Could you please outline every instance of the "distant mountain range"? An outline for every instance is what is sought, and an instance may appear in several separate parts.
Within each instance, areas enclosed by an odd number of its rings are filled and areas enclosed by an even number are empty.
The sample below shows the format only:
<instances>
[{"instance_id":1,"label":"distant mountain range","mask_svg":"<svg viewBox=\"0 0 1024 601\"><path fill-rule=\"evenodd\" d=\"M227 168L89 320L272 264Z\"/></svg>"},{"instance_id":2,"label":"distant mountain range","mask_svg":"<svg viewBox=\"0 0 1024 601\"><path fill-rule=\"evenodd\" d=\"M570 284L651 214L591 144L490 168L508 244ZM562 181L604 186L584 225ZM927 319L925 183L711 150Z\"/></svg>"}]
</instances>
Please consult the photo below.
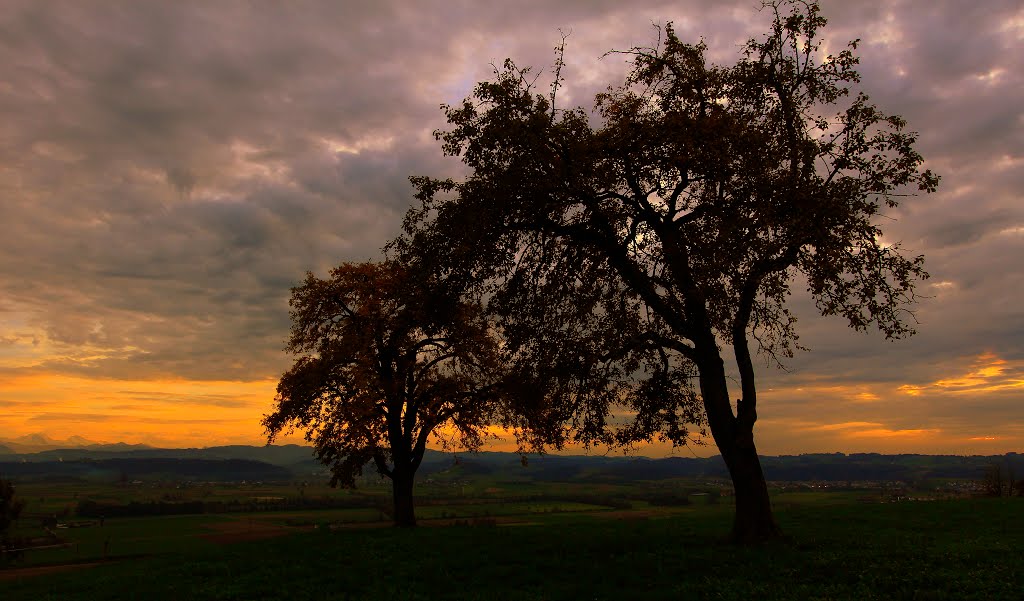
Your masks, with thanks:
<instances>
[{"instance_id":1,"label":"distant mountain range","mask_svg":"<svg viewBox=\"0 0 1024 601\"><path fill-rule=\"evenodd\" d=\"M81 449L126 450L144 449L153 448L143 444L107 443L92 441L80 436L75 435L63 440L51 438L42 433L34 433L11 439L0 439L0 455L14 453L20 454L35 453L58 449Z\"/></svg>"},{"instance_id":2,"label":"distant mountain range","mask_svg":"<svg viewBox=\"0 0 1024 601\"><path fill-rule=\"evenodd\" d=\"M156 479L208 480L230 481L249 480L279 481L326 478L326 468L314 459L312 447L293 445L246 446L236 445L180 449L162 449L138 445L97 443L80 438L58 441L36 435L0 442L0 474L13 478ZM418 475L422 478L461 480L484 478L504 482L556 481L622 482L676 478L727 478L727 472L721 457L699 458L672 457L659 459L624 456L571 456L553 455L529 456L525 466L519 454L494 452L456 455L428 450ZM955 456L856 454L835 453L761 457L766 476L770 481L921 481L929 479L980 479L991 463L999 463L1024 477L1024 455L1010 453L1004 456ZM52 448L27 452L22 449L48 446ZM71 443L70 447L58 448L51 445Z\"/></svg>"}]
</instances>

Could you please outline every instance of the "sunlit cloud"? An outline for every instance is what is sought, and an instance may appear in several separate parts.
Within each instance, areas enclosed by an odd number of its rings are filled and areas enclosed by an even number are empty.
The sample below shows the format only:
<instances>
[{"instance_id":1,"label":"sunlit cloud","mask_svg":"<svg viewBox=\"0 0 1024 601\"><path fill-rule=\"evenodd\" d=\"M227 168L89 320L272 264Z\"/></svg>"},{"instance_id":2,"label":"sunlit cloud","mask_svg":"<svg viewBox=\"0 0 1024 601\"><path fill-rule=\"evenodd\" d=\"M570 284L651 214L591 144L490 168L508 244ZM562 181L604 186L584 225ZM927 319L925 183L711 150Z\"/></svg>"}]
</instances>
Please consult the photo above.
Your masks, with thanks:
<instances>
[{"instance_id":1,"label":"sunlit cloud","mask_svg":"<svg viewBox=\"0 0 1024 601\"><path fill-rule=\"evenodd\" d=\"M904 438L929 438L933 439L943 432L941 429L901 429L879 428L871 428L862 430L855 430L844 432L844 435L853 438L870 438L881 439Z\"/></svg>"},{"instance_id":2,"label":"sunlit cloud","mask_svg":"<svg viewBox=\"0 0 1024 601\"><path fill-rule=\"evenodd\" d=\"M919 396L927 392L953 394L978 394L1019 390L1024 391L1024 362L1012 363L991 353L985 353L975 359L970 369L960 375L940 379L924 384L904 384L897 389L906 395Z\"/></svg>"},{"instance_id":3,"label":"sunlit cloud","mask_svg":"<svg viewBox=\"0 0 1024 601\"><path fill-rule=\"evenodd\" d=\"M1001 33L1004 33L1014 37L1019 40L1024 40L1024 9L1022 9L1014 16L1006 19L999 29Z\"/></svg>"},{"instance_id":4,"label":"sunlit cloud","mask_svg":"<svg viewBox=\"0 0 1024 601\"><path fill-rule=\"evenodd\" d=\"M869 422L857 421L855 422L849 422L825 424L809 426L805 429L812 430L829 431L846 430L864 428L874 428L883 425L877 422Z\"/></svg>"},{"instance_id":5,"label":"sunlit cloud","mask_svg":"<svg viewBox=\"0 0 1024 601\"><path fill-rule=\"evenodd\" d=\"M878 422L853 421L849 422L824 424L807 426L803 429L810 431L832 432L840 438L882 438L886 439L897 438L916 438L937 436L943 430L935 428L928 429L916 428L889 428Z\"/></svg>"}]
</instances>

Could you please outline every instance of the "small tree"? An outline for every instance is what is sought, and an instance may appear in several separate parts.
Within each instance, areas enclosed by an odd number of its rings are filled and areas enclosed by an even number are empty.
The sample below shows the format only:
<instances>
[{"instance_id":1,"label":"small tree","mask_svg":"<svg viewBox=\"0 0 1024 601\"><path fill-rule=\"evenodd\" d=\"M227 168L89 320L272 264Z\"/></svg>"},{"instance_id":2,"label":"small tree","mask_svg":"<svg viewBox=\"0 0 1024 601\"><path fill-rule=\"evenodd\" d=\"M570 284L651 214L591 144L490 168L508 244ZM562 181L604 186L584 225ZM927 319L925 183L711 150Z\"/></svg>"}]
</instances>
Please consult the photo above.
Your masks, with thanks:
<instances>
[{"instance_id":1,"label":"small tree","mask_svg":"<svg viewBox=\"0 0 1024 601\"><path fill-rule=\"evenodd\" d=\"M986 495L994 497L1001 497L1003 494L1004 486L1003 471L1001 466L998 462L992 461L985 469L983 483Z\"/></svg>"},{"instance_id":2,"label":"small tree","mask_svg":"<svg viewBox=\"0 0 1024 601\"><path fill-rule=\"evenodd\" d=\"M994 497L999 497L1004 496L1011 497L1020 492L1022 481L1016 481L1014 467L1008 456L1003 458L1003 462L993 460L985 467L982 483L986 495Z\"/></svg>"},{"instance_id":3,"label":"small tree","mask_svg":"<svg viewBox=\"0 0 1024 601\"><path fill-rule=\"evenodd\" d=\"M856 331L876 327L889 339L912 334L907 317L917 280L926 277L921 256L905 256L899 245L887 243L878 224L880 211L893 208L908 191L933 191L938 179L927 170L902 117L886 115L852 87L859 82L855 42L834 56L820 57L819 29L826 24L815 2L765 3L775 16L767 36L749 41L735 66L709 65L704 44L684 44L669 24L655 47L627 50L634 69L623 84L597 96L596 114L556 107L560 70L549 95L534 90L535 78L510 60L460 105L445 108L450 129L436 134L446 154L460 157L470 172L464 181L412 178L422 204L409 214L406 234L424 255L445 257L452 270L494 282L492 308L502 316L509 349L533 367L538 398L524 412L541 416L542 440L561 440L553 422L568 422L583 440L617 440L608 434L611 410L623 400L621 375L648 378L652 394L641 394L634 427L617 433L642 437L660 429L678 440L694 399L702 405L709 429L733 478L736 507L733 537L750 543L779 536L752 433L758 415L753 354L761 350L769 360L789 356L796 346L795 319L786 307L794 284L808 289L822 314L842 316ZM722 352L731 352L739 371L739 394L734 405Z\"/></svg>"},{"instance_id":4,"label":"small tree","mask_svg":"<svg viewBox=\"0 0 1024 601\"><path fill-rule=\"evenodd\" d=\"M304 284L292 290L291 307L292 328L287 350L299 356L292 368L282 376L277 389L276 410L263 418L270 443L283 431L299 428L315 447L317 458L332 469L331 485L354 486L365 465L372 461L379 473L392 480L395 526L414 526L413 481L430 437L444 427L458 443L472 450L480 447L485 428L493 415L499 360L498 348L479 304L464 300L457 291L420 270L391 261L341 264L324 280L308 273Z\"/></svg>"},{"instance_id":5,"label":"small tree","mask_svg":"<svg viewBox=\"0 0 1024 601\"><path fill-rule=\"evenodd\" d=\"M9 480L0 477L0 548L7 548L10 542L9 535L9 529L15 520L17 520L24 506L24 502L16 497L13 483Z\"/></svg>"}]
</instances>

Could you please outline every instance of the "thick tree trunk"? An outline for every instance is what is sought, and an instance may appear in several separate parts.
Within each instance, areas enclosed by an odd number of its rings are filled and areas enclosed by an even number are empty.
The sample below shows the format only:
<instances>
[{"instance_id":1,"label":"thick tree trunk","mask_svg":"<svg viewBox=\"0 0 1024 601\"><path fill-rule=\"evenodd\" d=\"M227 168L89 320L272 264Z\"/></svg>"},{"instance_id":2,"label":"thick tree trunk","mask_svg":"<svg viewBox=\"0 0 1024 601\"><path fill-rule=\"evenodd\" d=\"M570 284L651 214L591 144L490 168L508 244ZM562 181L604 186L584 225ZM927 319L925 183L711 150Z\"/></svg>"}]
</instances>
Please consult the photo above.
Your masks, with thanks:
<instances>
[{"instance_id":1,"label":"thick tree trunk","mask_svg":"<svg viewBox=\"0 0 1024 601\"><path fill-rule=\"evenodd\" d=\"M394 525L398 527L412 527L416 526L415 514L413 500L413 473L400 473L395 472L392 476L394 512L393 517Z\"/></svg>"},{"instance_id":2,"label":"thick tree trunk","mask_svg":"<svg viewBox=\"0 0 1024 601\"><path fill-rule=\"evenodd\" d=\"M723 363L716 349L713 354L700 364L700 387L712 435L728 468L733 482L735 499L735 515L731 540L741 544L754 544L780 538L782 534L774 519L766 483L753 439L753 422L743 423L734 415L729 398Z\"/></svg>"},{"instance_id":3,"label":"thick tree trunk","mask_svg":"<svg viewBox=\"0 0 1024 601\"><path fill-rule=\"evenodd\" d=\"M730 457L726 462L733 481L735 500L735 514L731 538L734 542L742 544L754 544L780 538L782 534L774 519L765 479L753 442L749 445L737 446L731 450Z\"/></svg>"}]
</instances>

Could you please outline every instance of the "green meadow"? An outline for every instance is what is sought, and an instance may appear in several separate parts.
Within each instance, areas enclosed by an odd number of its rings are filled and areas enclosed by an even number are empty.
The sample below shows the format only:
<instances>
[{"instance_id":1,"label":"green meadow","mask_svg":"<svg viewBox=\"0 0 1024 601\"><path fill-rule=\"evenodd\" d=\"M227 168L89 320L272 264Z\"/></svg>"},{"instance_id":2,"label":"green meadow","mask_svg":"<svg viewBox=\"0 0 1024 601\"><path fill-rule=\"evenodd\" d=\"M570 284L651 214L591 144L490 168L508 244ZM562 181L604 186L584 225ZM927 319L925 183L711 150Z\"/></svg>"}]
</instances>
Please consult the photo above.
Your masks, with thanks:
<instances>
[{"instance_id":1,"label":"green meadow","mask_svg":"<svg viewBox=\"0 0 1024 601\"><path fill-rule=\"evenodd\" d=\"M777 517L789 540L761 547L741 548L724 542L733 511L726 497L715 503L698 494L689 505L663 506L636 501L624 509L558 499L498 502L487 500L484 486L474 498L427 502L418 512L421 527L407 531L390 527L374 509L340 509L106 519L104 525L61 530L70 545L62 549L32 552L11 568L0 570L0 588L3 600L186 599L487 599L901 599L1024 599L1024 499L971 499L868 503L856 492L779 493L775 497Z\"/></svg>"}]
</instances>

